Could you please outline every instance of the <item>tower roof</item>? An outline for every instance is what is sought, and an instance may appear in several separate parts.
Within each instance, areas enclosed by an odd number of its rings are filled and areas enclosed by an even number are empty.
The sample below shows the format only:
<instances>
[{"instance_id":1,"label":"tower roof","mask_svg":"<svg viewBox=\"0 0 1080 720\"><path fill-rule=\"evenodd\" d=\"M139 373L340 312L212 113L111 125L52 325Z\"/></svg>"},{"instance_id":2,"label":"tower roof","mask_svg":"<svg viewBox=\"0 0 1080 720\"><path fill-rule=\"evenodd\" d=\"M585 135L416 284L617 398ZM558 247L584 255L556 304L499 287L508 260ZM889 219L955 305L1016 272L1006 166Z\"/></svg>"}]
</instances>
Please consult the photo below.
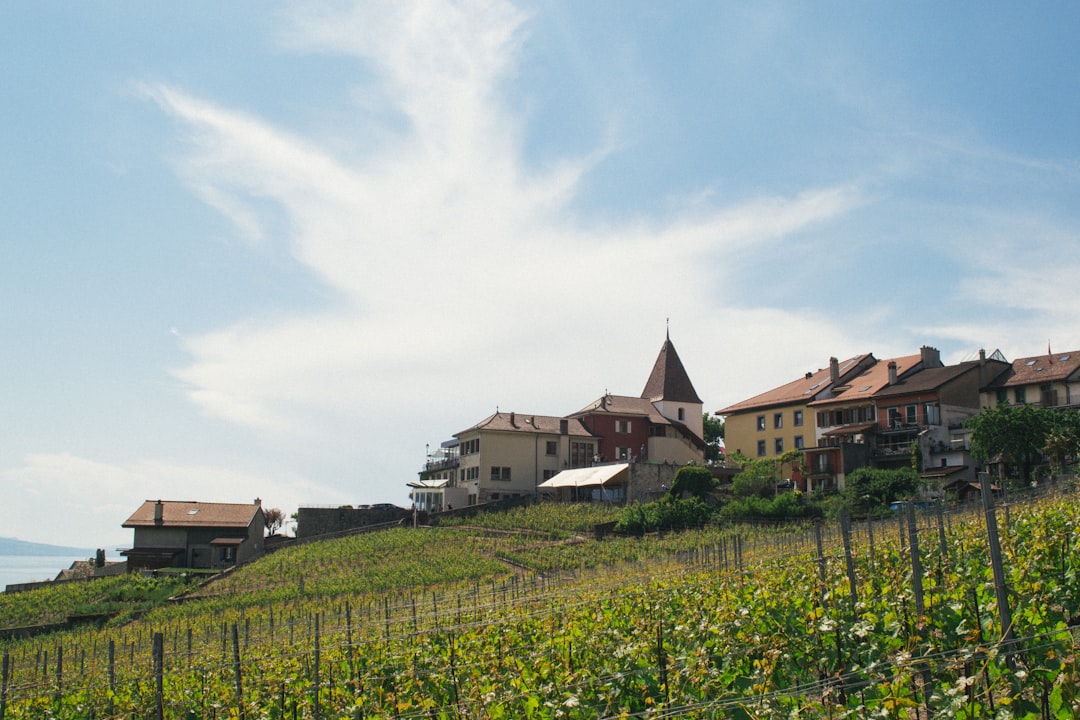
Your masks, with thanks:
<instances>
[{"instance_id":1,"label":"tower roof","mask_svg":"<svg viewBox=\"0 0 1080 720\"><path fill-rule=\"evenodd\" d=\"M668 334L661 349L641 396L653 402L664 400L669 401L693 403L702 403L693 386Z\"/></svg>"}]
</instances>

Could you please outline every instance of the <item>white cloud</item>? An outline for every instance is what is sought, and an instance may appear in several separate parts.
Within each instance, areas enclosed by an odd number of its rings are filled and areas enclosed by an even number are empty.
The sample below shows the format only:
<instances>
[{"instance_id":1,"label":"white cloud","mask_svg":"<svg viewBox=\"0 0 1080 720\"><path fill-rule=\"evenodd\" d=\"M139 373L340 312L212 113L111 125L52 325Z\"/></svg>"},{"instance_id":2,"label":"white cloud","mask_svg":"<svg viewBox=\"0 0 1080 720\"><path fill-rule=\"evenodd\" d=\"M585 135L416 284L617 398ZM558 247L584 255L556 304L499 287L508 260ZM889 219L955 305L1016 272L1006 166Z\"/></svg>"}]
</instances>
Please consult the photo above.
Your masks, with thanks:
<instances>
[{"instance_id":1,"label":"white cloud","mask_svg":"<svg viewBox=\"0 0 1080 720\"><path fill-rule=\"evenodd\" d=\"M736 266L706 261L718 255L731 257L847 212L861 201L856 187L810 189L794 197L766 197L721 210L694 206L693 216L663 223L631 218L621 225L589 228L564 208L582 175L605 151L566 160L545 172L527 171L519 159L518 116L499 102L498 83L513 65L523 15L503 3L395 4L375 10L366 4L346 13L296 17L290 42L295 47L352 54L372 62L384 84L379 92L411 121L377 156L349 161L322 150L314 139L293 136L264 121L161 85L144 91L187 128L195 142L181 169L195 191L235 220L242 234L256 235L257 200L272 199L288 213L292 256L341 294L338 306L288 317L241 322L184 342L193 362L175 373L191 387L191 399L212 415L258 429L348 441L377 431L373 416L386 423L415 414L418 406L440 411L484 398L536 397L535 378L548 377L566 387L564 393L539 394L566 412L591 400L603 388L571 386L565 381L591 363L617 383L611 359L631 356L641 368L624 381L636 392L661 341L666 315L697 332L716 311L710 296ZM805 317L768 310L771 320L808 327ZM605 350L580 352L591 338Z\"/></svg>"}]
</instances>

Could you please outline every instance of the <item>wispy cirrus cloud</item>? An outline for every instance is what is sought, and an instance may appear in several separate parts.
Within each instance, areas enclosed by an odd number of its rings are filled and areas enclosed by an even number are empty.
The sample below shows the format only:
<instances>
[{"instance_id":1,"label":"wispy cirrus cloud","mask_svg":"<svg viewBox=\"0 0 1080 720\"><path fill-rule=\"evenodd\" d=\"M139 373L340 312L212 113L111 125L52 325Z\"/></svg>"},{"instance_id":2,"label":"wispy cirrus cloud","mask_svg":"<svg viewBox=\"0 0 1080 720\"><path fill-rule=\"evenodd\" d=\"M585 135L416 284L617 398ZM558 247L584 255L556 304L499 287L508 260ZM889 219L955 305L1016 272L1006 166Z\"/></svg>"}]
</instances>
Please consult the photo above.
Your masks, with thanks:
<instances>
[{"instance_id":1,"label":"wispy cirrus cloud","mask_svg":"<svg viewBox=\"0 0 1080 720\"><path fill-rule=\"evenodd\" d=\"M391 103L409 122L393 132L372 128L387 144L371 155L324 151L317 138L297 136L242 112L218 106L168 85L144 86L144 92L183 125L192 141L179 169L195 191L233 219L242 235L257 235L258 201L276 202L288 216L288 247L296 262L338 292L339 302L320 310L261 320L242 319L221 329L183 340L193 362L176 372L189 386L191 399L211 414L261 430L326 435L328 425L357 433L358 416L405 414L434 397L449 405L480 396L527 396L528 377L561 377L582 363L566 349L597 336L612 353L639 356L642 318L654 322L641 363L647 364L661 338L663 317L674 314L687 329L710 324L710 291L736 266L706 261L718 255L731 257L847 212L861 202L857 186L811 188L793 197L768 196L727 208L693 207L686 215L662 221L632 216L617 225L591 226L568 209L581 175L603 158L603 149L538 170L521 161L520 118L501 99L499 82L513 69L525 16L505 3L393 4L386 6L361 5L345 12L294 16L288 41L296 49L350 54L369 62L381 101ZM589 398L568 387L564 413ZM703 343L702 355L723 343L714 338ZM647 368L627 372L633 387ZM803 312L797 320L805 328L814 316Z\"/></svg>"}]
</instances>

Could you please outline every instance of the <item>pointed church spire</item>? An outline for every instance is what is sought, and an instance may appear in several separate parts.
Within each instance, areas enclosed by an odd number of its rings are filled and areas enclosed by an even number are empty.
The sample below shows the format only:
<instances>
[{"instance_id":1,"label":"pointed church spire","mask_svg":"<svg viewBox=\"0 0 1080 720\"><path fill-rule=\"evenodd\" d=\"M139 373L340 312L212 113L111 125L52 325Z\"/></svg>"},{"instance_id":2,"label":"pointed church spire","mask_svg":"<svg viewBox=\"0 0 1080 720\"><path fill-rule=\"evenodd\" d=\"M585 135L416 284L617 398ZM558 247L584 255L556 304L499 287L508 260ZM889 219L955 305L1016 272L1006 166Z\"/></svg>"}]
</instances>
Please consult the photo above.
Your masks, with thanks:
<instances>
[{"instance_id":1,"label":"pointed church spire","mask_svg":"<svg viewBox=\"0 0 1080 720\"><path fill-rule=\"evenodd\" d=\"M702 404L694 388L670 338L670 327L668 323L665 341L658 356L641 397L656 402L661 400Z\"/></svg>"}]
</instances>

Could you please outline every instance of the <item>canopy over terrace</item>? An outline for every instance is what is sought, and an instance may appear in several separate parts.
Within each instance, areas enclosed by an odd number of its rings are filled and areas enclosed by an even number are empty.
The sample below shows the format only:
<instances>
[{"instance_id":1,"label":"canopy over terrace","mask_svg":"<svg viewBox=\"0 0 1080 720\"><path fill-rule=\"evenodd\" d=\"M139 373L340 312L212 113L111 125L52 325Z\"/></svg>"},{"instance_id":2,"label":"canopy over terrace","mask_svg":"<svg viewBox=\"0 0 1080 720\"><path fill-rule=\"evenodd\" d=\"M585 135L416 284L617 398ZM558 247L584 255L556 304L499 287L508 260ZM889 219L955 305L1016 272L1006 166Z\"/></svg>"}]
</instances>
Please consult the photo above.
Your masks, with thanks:
<instances>
[{"instance_id":1,"label":"canopy over terrace","mask_svg":"<svg viewBox=\"0 0 1080 720\"><path fill-rule=\"evenodd\" d=\"M625 501L630 464L626 463L616 463L562 471L539 485L540 489L553 490L559 500L568 501L593 500L611 502Z\"/></svg>"}]
</instances>

